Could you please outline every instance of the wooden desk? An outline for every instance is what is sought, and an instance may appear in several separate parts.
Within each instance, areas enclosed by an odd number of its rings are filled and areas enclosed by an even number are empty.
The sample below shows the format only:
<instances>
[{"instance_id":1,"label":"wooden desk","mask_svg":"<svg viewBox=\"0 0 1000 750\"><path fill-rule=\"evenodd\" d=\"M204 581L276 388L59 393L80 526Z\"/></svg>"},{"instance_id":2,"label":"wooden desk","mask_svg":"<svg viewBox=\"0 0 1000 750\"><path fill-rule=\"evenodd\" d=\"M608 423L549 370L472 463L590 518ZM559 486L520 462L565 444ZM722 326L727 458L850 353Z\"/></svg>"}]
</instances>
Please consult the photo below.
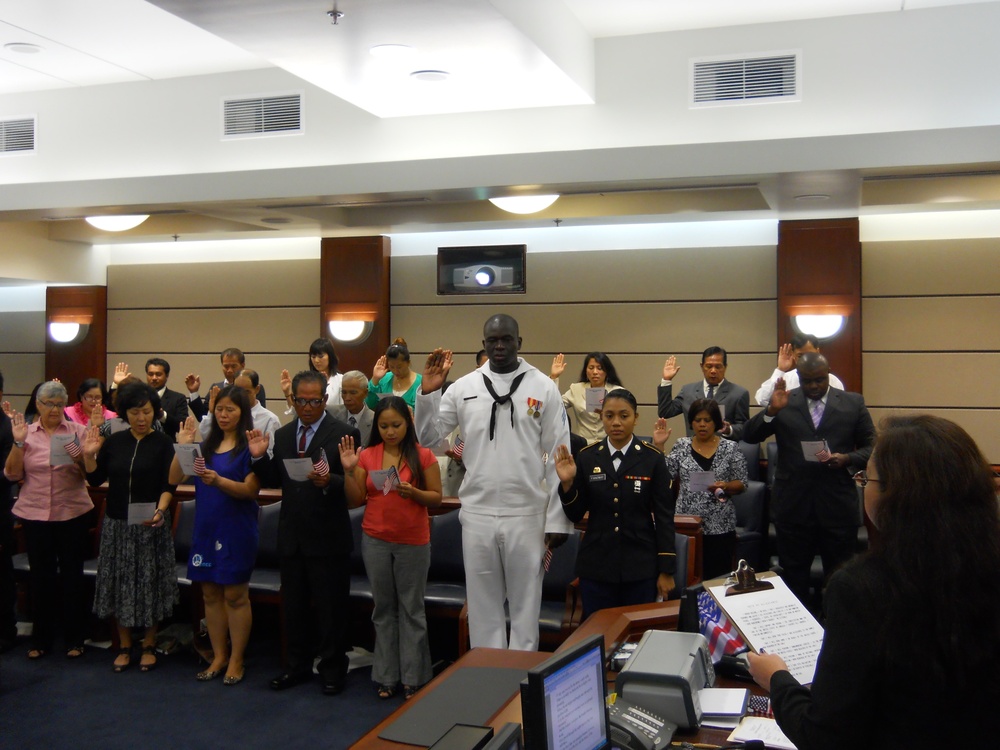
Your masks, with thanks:
<instances>
[{"instance_id":1,"label":"wooden desk","mask_svg":"<svg viewBox=\"0 0 1000 750\"><path fill-rule=\"evenodd\" d=\"M629 638L636 639L648 629L675 630L679 611L679 602L673 601L601 610L590 617L556 651L561 651L593 634L603 633L606 655L610 653ZM509 651L496 649L475 648L469 651L431 682L409 702L404 704L356 743L353 748L392 750L405 750L416 746L386 741L379 738L378 734L409 708L457 670L467 667L515 667L527 669L542 662L552 655L544 652ZM691 742L724 745L730 730L704 728L696 731L677 732L677 738ZM490 720L489 725L497 729L509 722L521 723L521 710L520 695L516 693ZM755 694L766 694L760 688L749 683L718 678L716 684L720 687L749 687ZM609 673L609 692L614 690L614 673Z\"/></svg>"}]
</instances>

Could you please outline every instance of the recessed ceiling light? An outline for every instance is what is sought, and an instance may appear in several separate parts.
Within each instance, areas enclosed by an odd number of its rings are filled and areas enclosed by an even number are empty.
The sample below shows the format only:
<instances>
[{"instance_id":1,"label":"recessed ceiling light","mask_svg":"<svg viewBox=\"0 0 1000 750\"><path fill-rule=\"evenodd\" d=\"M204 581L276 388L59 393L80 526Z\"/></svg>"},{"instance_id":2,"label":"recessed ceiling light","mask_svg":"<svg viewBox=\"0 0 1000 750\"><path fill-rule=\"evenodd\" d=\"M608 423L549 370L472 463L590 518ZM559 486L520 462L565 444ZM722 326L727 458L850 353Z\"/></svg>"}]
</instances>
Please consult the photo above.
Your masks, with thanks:
<instances>
[{"instance_id":1,"label":"recessed ceiling light","mask_svg":"<svg viewBox=\"0 0 1000 750\"><path fill-rule=\"evenodd\" d=\"M504 211L520 214L527 214L541 211L549 207L560 197L556 194L544 195L514 196L489 198L490 202Z\"/></svg>"},{"instance_id":2,"label":"recessed ceiling light","mask_svg":"<svg viewBox=\"0 0 1000 750\"><path fill-rule=\"evenodd\" d=\"M15 52L25 54L35 54L43 51L42 47L36 44L31 43L13 42L4 45L4 49L11 52Z\"/></svg>"},{"instance_id":3,"label":"recessed ceiling light","mask_svg":"<svg viewBox=\"0 0 1000 750\"><path fill-rule=\"evenodd\" d=\"M796 201L824 201L830 199L830 195L826 194L804 194L795 196Z\"/></svg>"},{"instance_id":4,"label":"recessed ceiling light","mask_svg":"<svg viewBox=\"0 0 1000 750\"><path fill-rule=\"evenodd\" d=\"M426 82L439 82L446 81L450 75L449 72L441 70L419 70L411 72L410 75L414 79Z\"/></svg>"},{"instance_id":5,"label":"recessed ceiling light","mask_svg":"<svg viewBox=\"0 0 1000 750\"><path fill-rule=\"evenodd\" d=\"M106 216L91 216L85 217L86 221L96 228L105 231L126 231L135 227L142 223L149 218L149 215L108 215Z\"/></svg>"},{"instance_id":6,"label":"recessed ceiling light","mask_svg":"<svg viewBox=\"0 0 1000 750\"><path fill-rule=\"evenodd\" d=\"M401 44L379 44L371 47L369 51L372 56L381 59L396 59L412 55L415 51L413 47Z\"/></svg>"}]
</instances>

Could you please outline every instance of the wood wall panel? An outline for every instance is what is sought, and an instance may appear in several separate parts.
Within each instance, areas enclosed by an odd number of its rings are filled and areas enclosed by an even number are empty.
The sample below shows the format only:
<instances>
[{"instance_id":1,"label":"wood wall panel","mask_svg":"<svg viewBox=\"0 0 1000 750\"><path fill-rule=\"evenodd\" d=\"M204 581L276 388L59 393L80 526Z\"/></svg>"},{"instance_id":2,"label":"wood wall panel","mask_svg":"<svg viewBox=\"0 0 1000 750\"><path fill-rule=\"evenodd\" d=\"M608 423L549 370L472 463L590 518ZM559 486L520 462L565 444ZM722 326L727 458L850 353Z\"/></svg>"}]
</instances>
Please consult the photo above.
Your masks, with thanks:
<instances>
[{"instance_id":1,"label":"wood wall panel","mask_svg":"<svg viewBox=\"0 0 1000 750\"><path fill-rule=\"evenodd\" d=\"M436 291L436 256L407 256L393 259L392 304L487 305L514 305L555 302L586 302L604 300L690 300L775 298L775 246L628 250L608 252L528 253L527 258L527 290L525 294L487 296L437 296Z\"/></svg>"},{"instance_id":2,"label":"wood wall panel","mask_svg":"<svg viewBox=\"0 0 1000 750\"><path fill-rule=\"evenodd\" d=\"M44 353L45 349L46 322L44 311L29 311L25 312L0 312L0 330L2 334L0 338L0 356L7 352L24 352Z\"/></svg>"},{"instance_id":3,"label":"wood wall panel","mask_svg":"<svg viewBox=\"0 0 1000 750\"><path fill-rule=\"evenodd\" d=\"M90 320L85 333L81 333L79 340L67 343L56 342L45 334L45 379L60 378L70 395L70 403L74 402L77 389L85 379L98 376L107 354L107 288L103 286L74 286L69 287L47 287L46 292L46 321L51 320L53 316L86 314Z\"/></svg>"},{"instance_id":4,"label":"wood wall panel","mask_svg":"<svg viewBox=\"0 0 1000 750\"><path fill-rule=\"evenodd\" d=\"M953 295L972 294L997 294L1000 290L1000 238L982 239L936 240L865 243L863 257L864 292L866 297L879 296Z\"/></svg>"},{"instance_id":5,"label":"wood wall panel","mask_svg":"<svg viewBox=\"0 0 1000 750\"><path fill-rule=\"evenodd\" d=\"M164 309L183 307L197 308L283 306L318 306L320 297L320 279L319 262L315 260L220 262L189 264L118 265L108 266L109 308Z\"/></svg>"},{"instance_id":6,"label":"wood wall panel","mask_svg":"<svg viewBox=\"0 0 1000 750\"><path fill-rule=\"evenodd\" d=\"M1000 295L971 297L888 298L865 299L863 304L865 324L864 329L865 351L935 351L946 352L965 351L976 352L1000 350Z\"/></svg>"}]
</instances>

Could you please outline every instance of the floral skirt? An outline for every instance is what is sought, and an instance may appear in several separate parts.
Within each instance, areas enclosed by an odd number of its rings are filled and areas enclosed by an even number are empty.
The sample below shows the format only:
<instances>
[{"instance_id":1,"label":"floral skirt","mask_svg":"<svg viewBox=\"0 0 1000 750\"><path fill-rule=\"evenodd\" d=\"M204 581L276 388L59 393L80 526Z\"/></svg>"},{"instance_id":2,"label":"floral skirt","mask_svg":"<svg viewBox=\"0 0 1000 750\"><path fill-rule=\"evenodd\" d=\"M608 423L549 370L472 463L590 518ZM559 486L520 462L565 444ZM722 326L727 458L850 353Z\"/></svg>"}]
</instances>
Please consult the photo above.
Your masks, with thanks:
<instances>
[{"instance_id":1,"label":"floral skirt","mask_svg":"<svg viewBox=\"0 0 1000 750\"><path fill-rule=\"evenodd\" d=\"M168 514L162 527L156 528L140 525L129 525L126 521L105 517L102 529L93 612L102 618L114 616L118 624L124 627L149 627L169 617L178 598L175 558L170 519Z\"/></svg>"}]
</instances>

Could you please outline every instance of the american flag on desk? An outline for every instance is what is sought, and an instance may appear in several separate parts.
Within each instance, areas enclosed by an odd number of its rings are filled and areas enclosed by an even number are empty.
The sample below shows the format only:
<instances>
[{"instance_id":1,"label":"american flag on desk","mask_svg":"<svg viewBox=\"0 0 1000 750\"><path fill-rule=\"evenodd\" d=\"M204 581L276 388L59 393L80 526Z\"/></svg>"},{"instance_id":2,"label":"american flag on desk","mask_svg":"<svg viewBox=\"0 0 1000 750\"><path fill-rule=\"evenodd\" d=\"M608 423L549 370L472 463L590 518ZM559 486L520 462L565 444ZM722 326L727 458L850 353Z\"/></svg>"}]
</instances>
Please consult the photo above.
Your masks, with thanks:
<instances>
[{"instance_id":1,"label":"american flag on desk","mask_svg":"<svg viewBox=\"0 0 1000 750\"><path fill-rule=\"evenodd\" d=\"M325 449L321 448L318 461L314 462L313 468L316 474L321 477L327 476L330 472L330 470Z\"/></svg>"},{"instance_id":2,"label":"american flag on desk","mask_svg":"<svg viewBox=\"0 0 1000 750\"><path fill-rule=\"evenodd\" d=\"M394 466L388 470L388 474L383 484L382 489L383 495L389 494L394 488L398 487L400 482L398 473L396 467Z\"/></svg>"},{"instance_id":3,"label":"american flag on desk","mask_svg":"<svg viewBox=\"0 0 1000 750\"><path fill-rule=\"evenodd\" d=\"M724 654L733 655L747 650L747 645L737 629L732 625L715 600L707 591L701 591L697 597L699 617L699 629L708 641L708 647L714 662L718 662Z\"/></svg>"}]
</instances>

